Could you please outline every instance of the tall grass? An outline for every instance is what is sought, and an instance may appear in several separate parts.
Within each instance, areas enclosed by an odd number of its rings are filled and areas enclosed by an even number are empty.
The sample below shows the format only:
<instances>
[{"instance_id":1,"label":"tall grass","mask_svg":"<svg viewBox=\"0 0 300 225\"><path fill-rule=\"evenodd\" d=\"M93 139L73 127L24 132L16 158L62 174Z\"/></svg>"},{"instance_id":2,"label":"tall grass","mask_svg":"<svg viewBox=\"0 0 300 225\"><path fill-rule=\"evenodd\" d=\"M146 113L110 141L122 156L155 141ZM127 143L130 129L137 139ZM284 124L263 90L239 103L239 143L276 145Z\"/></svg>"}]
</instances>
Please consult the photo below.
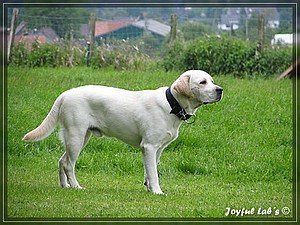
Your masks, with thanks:
<instances>
[{"instance_id":1,"label":"tall grass","mask_svg":"<svg viewBox=\"0 0 300 225\"><path fill-rule=\"evenodd\" d=\"M7 180L7 190L6 215L8 219L21 218L120 218L199 218L224 217L226 208L272 207L281 208L287 206L292 210L289 215L269 215L275 219L293 216L292 200L292 163L293 159L292 116L292 85L290 80L276 81L272 79L239 79L229 76L216 76L214 81L224 88L224 99L216 104L203 106L198 110L196 122L192 125L182 125L179 137L162 154L159 170L161 186L168 196L155 196L146 192L143 186L143 169L141 152L115 139L97 139L93 137L81 154L76 166L79 183L87 189L85 191L58 189L57 172L57 162L63 151L56 131L47 139L34 143L25 143L20 140L25 133L39 125L47 114L57 96L62 92L70 88L87 84L95 84L119 87L132 90L153 89L163 86L169 86L180 74L175 72L151 71L132 71L94 70L90 68L24 68L8 67L8 107ZM249 218L261 216L256 214Z\"/></svg>"}]
</instances>

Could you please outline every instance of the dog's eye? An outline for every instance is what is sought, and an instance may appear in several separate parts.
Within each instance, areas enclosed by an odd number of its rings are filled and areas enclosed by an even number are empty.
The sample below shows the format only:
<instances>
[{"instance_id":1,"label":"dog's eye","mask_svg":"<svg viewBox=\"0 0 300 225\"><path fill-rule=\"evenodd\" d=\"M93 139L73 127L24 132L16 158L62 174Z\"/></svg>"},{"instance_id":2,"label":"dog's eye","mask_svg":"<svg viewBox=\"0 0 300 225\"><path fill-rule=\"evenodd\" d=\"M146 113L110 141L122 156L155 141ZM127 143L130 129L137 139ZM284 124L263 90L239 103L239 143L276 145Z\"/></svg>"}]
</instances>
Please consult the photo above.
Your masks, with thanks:
<instances>
[{"instance_id":1,"label":"dog's eye","mask_svg":"<svg viewBox=\"0 0 300 225\"><path fill-rule=\"evenodd\" d=\"M204 80L199 83L203 85L207 83L207 81L205 80Z\"/></svg>"}]
</instances>

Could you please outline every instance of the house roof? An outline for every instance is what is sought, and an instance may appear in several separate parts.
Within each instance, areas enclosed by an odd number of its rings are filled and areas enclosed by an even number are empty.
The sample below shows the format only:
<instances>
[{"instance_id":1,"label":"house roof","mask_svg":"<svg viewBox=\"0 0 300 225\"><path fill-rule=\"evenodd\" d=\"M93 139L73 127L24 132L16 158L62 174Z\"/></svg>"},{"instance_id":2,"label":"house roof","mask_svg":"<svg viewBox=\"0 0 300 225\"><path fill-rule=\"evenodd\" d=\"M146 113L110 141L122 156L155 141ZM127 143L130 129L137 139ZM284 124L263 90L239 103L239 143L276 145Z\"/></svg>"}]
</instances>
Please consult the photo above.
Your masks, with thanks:
<instances>
[{"instance_id":1,"label":"house roof","mask_svg":"<svg viewBox=\"0 0 300 225\"><path fill-rule=\"evenodd\" d=\"M18 35L19 36L15 36L14 43L22 43L26 45L24 46L28 49L31 49L32 44L36 41L37 41L41 44L43 44L47 43L46 37L43 35L30 35L26 36Z\"/></svg>"},{"instance_id":2,"label":"house roof","mask_svg":"<svg viewBox=\"0 0 300 225\"><path fill-rule=\"evenodd\" d=\"M26 28L26 24L23 20L16 28L15 35L21 35L21 32Z\"/></svg>"},{"instance_id":3,"label":"house roof","mask_svg":"<svg viewBox=\"0 0 300 225\"><path fill-rule=\"evenodd\" d=\"M52 28L48 27L44 27L44 28L39 29L36 34L38 35L45 36L46 38L47 43L53 43L58 40L59 40L59 36L57 34Z\"/></svg>"},{"instance_id":4,"label":"house roof","mask_svg":"<svg viewBox=\"0 0 300 225\"><path fill-rule=\"evenodd\" d=\"M44 27L37 30L28 30L24 21L23 21L17 26L16 30L15 43L17 43L21 42L27 44L25 45L30 45L37 39L41 44L48 43L53 43L59 39L59 37L55 31L50 27Z\"/></svg>"},{"instance_id":5,"label":"house roof","mask_svg":"<svg viewBox=\"0 0 300 225\"><path fill-rule=\"evenodd\" d=\"M275 8L261 8L257 7L259 8L253 8L253 12L261 13L265 14L266 21L267 20L278 20L280 19L280 15L277 9Z\"/></svg>"},{"instance_id":6,"label":"house roof","mask_svg":"<svg viewBox=\"0 0 300 225\"><path fill-rule=\"evenodd\" d=\"M95 36L98 36L115 31L120 29L124 27L126 27L134 22L133 20L116 20L114 21L96 21L95 28Z\"/></svg>"},{"instance_id":7,"label":"house roof","mask_svg":"<svg viewBox=\"0 0 300 225\"><path fill-rule=\"evenodd\" d=\"M95 28L95 36L99 36L107 34L118 30L127 27L131 26L136 27L140 29L148 30L153 33L157 34L161 36L166 36L170 31L170 26L164 24L154 20L150 19L146 20L142 20L138 21L132 20L123 20L101 21L96 21ZM81 27L81 33L86 37L88 37L89 29L89 25L84 23Z\"/></svg>"},{"instance_id":8,"label":"house roof","mask_svg":"<svg viewBox=\"0 0 300 225\"><path fill-rule=\"evenodd\" d=\"M240 18L240 13L239 9L233 8L232 9L228 9L227 14L225 14L221 15L221 24L227 24L225 25L230 26L232 24L239 24Z\"/></svg>"},{"instance_id":9,"label":"house roof","mask_svg":"<svg viewBox=\"0 0 300 225\"><path fill-rule=\"evenodd\" d=\"M146 20L144 20L138 21L133 23L133 27L134 26L145 29L162 36L166 36L170 31L170 26L164 24L154 20L150 19Z\"/></svg>"}]
</instances>

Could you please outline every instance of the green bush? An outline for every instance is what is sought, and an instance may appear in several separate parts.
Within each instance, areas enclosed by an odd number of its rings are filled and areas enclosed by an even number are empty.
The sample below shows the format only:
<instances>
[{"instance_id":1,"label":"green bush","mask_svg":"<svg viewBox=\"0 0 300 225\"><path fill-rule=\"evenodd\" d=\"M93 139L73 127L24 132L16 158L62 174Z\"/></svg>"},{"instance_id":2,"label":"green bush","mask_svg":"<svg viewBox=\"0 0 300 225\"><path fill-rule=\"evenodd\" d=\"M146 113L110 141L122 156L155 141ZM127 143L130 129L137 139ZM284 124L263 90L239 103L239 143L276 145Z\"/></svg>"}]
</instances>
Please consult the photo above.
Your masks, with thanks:
<instances>
[{"instance_id":1,"label":"green bush","mask_svg":"<svg viewBox=\"0 0 300 225\"><path fill-rule=\"evenodd\" d=\"M39 43L35 42L32 46L32 49L30 55L29 53L28 61L28 65L31 67L43 66L52 67L59 65L58 61L59 49L56 45L45 44L41 45Z\"/></svg>"},{"instance_id":2,"label":"green bush","mask_svg":"<svg viewBox=\"0 0 300 225\"><path fill-rule=\"evenodd\" d=\"M268 76L280 73L292 63L292 55L291 48L284 47L275 49L264 49L263 53L258 53L256 49L256 44L226 36L222 37L218 36L204 36L192 42L176 42L172 45L168 45L166 49L167 54L165 56L162 63L163 67L167 70L182 70L199 69L204 70L212 74L233 74L240 77L257 75Z\"/></svg>"},{"instance_id":3,"label":"green bush","mask_svg":"<svg viewBox=\"0 0 300 225\"><path fill-rule=\"evenodd\" d=\"M86 65L86 50L76 46L72 46L67 42L61 42L53 44L41 44L37 41L34 41L30 50L26 48L24 44L19 44L14 46L10 61L10 65L36 67L49 67L72 66L81 66ZM108 49L104 47L95 46L95 50L92 57L89 58L89 64L94 68L103 68L112 67L117 70L132 69L144 69L146 64L149 62L149 58L146 54L142 53L137 46L130 43L119 41L115 41L112 48Z\"/></svg>"},{"instance_id":4,"label":"green bush","mask_svg":"<svg viewBox=\"0 0 300 225\"><path fill-rule=\"evenodd\" d=\"M262 74L279 74L285 70L292 64L292 48L288 47L279 47L281 48L269 49L265 49L261 55L261 56L256 59L257 67L258 72Z\"/></svg>"},{"instance_id":5,"label":"green bush","mask_svg":"<svg viewBox=\"0 0 300 225\"><path fill-rule=\"evenodd\" d=\"M184 52L186 52L185 44L183 42L179 41L175 41L174 43L169 44L168 43L164 52L163 60L161 63L161 64L165 69L166 71L173 70L182 70L182 71L186 69L186 67L184 63Z\"/></svg>"},{"instance_id":6,"label":"green bush","mask_svg":"<svg viewBox=\"0 0 300 225\"><path fill-rule=\"evenodd\" d=\"M37 40L32 44L31 49L27 49L24 44L21 43L14 46L12 52L10 60L10 64L18 66L41 67L48 67L71 66L84 65L85 61L84 50L82 50L76 46L69 47L71 46L67 43L58 43L50 44L48 43L44 44L40 44Z\"/></svg>"},{"instance_id":7,"label":"green bush","mask_svg":"<svg viewBox=\"0 0 300 225\"><path fill-rule=\"evenodd\" d=\"M199 69L204 70L213 75L218 74L232 74L239 77L245 77L262 76L267 77L275 74L279 74L287 68L292 62L292 49L289 47L278 47L273 49L269 48L264 49L262 53L257 53L256 44L227 36L204 36L196 40L188 42L178 41L167 44L163 51L163 60L157 65L163 67L167 71L171 70L182 71L193 69ZM19 66L40 67L80 66L86 64L86 60L85 56L86 50L77 46L72 46L68 41L51 44L41 44L36 40L29 51L24 44L19 44L14 46L10 60L10 64ZM140 44L127 41L121 41L115 40L109 49L102 47L96 46L93 55L89 60L90 64L93 68L104 68L111 67L118 70L134 69L135 70L144 70L147 65L153 66L152 62L144 52L145 44Z\"/></svg>"},{"instance_id":8,"label":"green bush","mask_svg":"<svg viewBox=\"0 0 300 225\"><path fill-rule=\"evenodd\" d=\"M10 63L14 65L20 66L22 65L26 65L28 61L28 55L29 53L24 44L20 43L20 44L14 46L11 53L10 59Z\"/></svg>"}]
</instances>

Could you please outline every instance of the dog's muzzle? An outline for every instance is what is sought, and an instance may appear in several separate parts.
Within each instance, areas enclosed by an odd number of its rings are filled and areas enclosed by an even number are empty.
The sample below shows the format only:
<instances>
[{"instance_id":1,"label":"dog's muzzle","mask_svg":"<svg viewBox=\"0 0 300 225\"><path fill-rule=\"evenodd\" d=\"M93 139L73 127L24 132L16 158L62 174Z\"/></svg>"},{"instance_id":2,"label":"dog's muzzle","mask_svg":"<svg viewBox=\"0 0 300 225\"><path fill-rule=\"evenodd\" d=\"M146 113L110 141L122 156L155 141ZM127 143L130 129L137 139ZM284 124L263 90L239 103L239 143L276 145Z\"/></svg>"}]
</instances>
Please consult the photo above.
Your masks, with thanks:
<instances>
[{"instance_id":1,"label":"dog's muzzle","mask_svg":"<svg viewBox=\"0 0 300 225\"><path fill-rule=\"evenodd\" d=\"M216 88L217 96L216 100L219 101L222 99L223 93L223 88L219 87Z\"/></svg>"}]
</instances>

